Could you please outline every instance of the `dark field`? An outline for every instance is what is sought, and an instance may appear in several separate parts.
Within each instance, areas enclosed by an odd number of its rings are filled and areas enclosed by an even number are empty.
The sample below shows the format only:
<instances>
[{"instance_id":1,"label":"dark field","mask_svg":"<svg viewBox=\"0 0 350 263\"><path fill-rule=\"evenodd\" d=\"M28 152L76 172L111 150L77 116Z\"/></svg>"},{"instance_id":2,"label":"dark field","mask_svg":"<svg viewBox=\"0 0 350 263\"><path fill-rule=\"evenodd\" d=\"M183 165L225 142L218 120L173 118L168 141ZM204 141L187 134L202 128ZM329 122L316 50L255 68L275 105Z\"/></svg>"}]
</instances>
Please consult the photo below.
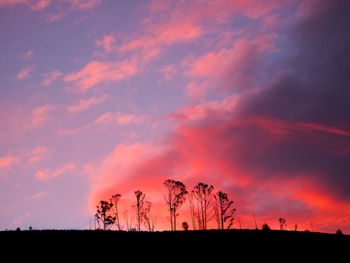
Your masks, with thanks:
<instances>
[{"instance_id":1,"label":"dark field","mask_svg":"<svg viewBox=\"0 0 350 263\"><path fill-rule=\"evenodd\" d=\"M173 232L169 231L155 232L138 232L86 230L24 230L20 231L0 231L0 237L1 241L14 242L20 244L29 244L33 242L37 244L41 244L60 243L61 245L80 244L98 244L103 243L108 244L123 245L121 246L138 244L141 246L149 246L149 241L160 246L165 246L172 244L177 244L180 246L209 246L222 248L237 245L263 245L270 244L271 246L284 244L287 245L295 244L299 245L322 244L346 244L350 247L350 235L332 234L313 232L269 230L271 231L255 230L222 230L192 231L179 231Z\"/></svg>"},{"instance_id":2,"label":"dark field","mask_svg":"<svg viewBox=\"0 0 350 263\"><path fill-rule=\"evenodd\" d=\"M2 255L8 255L34 262L41 258L44 262L88 261L115 262L186 262L190 261L199 262L254 262L258 261L299 262L307 261L312 262L328 259L332 262L347 262L350 245L350 235L343 235L309 232L282 231L272 230L268 231L256 230L233 230L225 231L211 230L207 231L147 232L132 232L73 230L33 230L31 231L6 231L0 232L1 250Z\"/></svg>"}]
</instances>

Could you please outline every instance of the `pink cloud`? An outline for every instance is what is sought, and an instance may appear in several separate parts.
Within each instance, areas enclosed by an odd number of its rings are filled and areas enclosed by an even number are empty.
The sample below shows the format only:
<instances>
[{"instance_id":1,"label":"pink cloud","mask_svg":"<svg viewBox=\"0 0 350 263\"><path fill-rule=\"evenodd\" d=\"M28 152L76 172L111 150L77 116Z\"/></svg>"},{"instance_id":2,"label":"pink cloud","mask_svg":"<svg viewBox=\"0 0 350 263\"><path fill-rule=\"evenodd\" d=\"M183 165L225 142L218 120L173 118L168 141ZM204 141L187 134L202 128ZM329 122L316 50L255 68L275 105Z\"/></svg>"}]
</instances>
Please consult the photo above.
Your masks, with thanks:
<instances>
[{"instance_id":1,"label":"pink cloud","mask_svg":"<svg viewBox=\"0 0 350 263\"><path fill-rule=\"evenodd\" d=\"M9 167L14 164L14 163L18 161L18 159L10 155L6 155L8 156L0 157L0 169L8 168Z\"/></svg>"},{"instance_id":2,"label":"pink cloud","mask_svg":"<svg viewBox=\"0 0 350 263\"><path fill-rule=\"evenodd\" d=\"M88 127L84 126L82 127L71 129L63 129L59 131L59 134L62 135L75 135L81 131L87 128Z\"/></svg>"},{"instance_id":3,"label":"pink cloud","mask_svg":"<svg viewBox=\"0 0 350 263\"><path fill-rule=\"evenodd\" d=\"M228 98L192 106L185 106L177 111L175 115L183 115L175 120L180 121L175 131L155 144L142 144L120 145L98 165L90 171L93 178L89 198L89 206L93 209L99 200L108 199L112 194L120 193L126 198L122 201L128 205L133 203L132 191L140 187L154 203L161 229L168 229L167 212L161 194L165 191L162 182L168 178L174 178L183 182L190 188L200 181L215 185L215 189L227 192L235 202L240 217L246 223L254 212L259 222L269 223L273 228L278 228L278 216L288 217L289 223L298 224L300 229L308 229L309 220L317 220L321 231L328 231L337 224L345 227L349 225L344 222L350 218L346 209L350 206L349 202L336 196L322 181L322 168L312 171L308 170L308 165L295 170L271 168L266 155L273 155L284 160L279 148L284 142L295 144L302 142L302 148L305 143L311 145L321 152L335 151L340 148L328 149L327 144L319 145L318 136L322 136L322 141L327 141L328 135L349 136L348 131L337 127L288 121L257 116L248 116L241 118L234 113L240 108L240 95L235 95ZM181 218L188 218L188 212L185 207L180 213ZM254 223L250 222L248 227L254 227ZM289 158L299 158L298 154ZM211 226L215 228L215 222L211 222ZM322 220L317 217L322 215ZM338 218L347 219L342 221Z\"/></svg>"},{"instance_id":4,"label":"pink cloud","mask_svg":"<svg viewBox=\"0 0 350 263\"><path fill-rule=\"evenodd\" d=\"M129 51L135 51L139 52L139 57L143 62L147 62L159 56L162 47L172 45L178 43L190 41L200 36L201 35L201 31L200 27L192 24L191 21L186 21L181 20L177 21L171 21L167 23L160 24L156 23L148 25L147 31L135 38L127 42L120 47L120 51L124 52Z\"/></svg>"},{"instance_id":5,"label":"pink cloud","mask_svg":"<svg viewBox=\"0 0 350 263\"><path fill-rule=\"evenodd\" d=\"M22 59L29 59L33 58L34 54L34 50L29 50L23 53L23 52L18 56Z\"/></svg>"},{"instance_id":6,"label":"pink cloud","mask_svg":"<svg viewBox=\"0 0 350 263\"><path fill-rule=\"evenodd\" d=\"M42 83L44 86L48 86L52 84L54 82L60 77L62 76L62 74L60 70L57 70L44 74L44 79Z\"/></svg>"},{"instance_id":7,"label":"pink cloud","mask_svg":"<svg viewBox=\"0 0 350 263\"><path fill-rule=\"evenodd\" d=\"M143 123L143 122L149 118L145 115L129 114L118 112L115 113L111 112L106 112L98 117L94 122L94 125L116 123L120 125L139 124Z\"/></svg>"},{"instance_id":8,"label":"pink cloud","mask_svg":"<svg viewBox=\"0 0 350 263\"><path fill-rule=\"evenodd\" d=\"M51 4L51 0L37 0L36 2L30 5L32 9L36 10L40 10L44 9L50 5Z\"/></svg>"},{"instance_id":9,"label":"pink cloud","mask_svg":"<svg viewBox=\"0 0 350 263\"><path fill-rule=\"evenodd\" d=\"M221 80L230 83L230 86L226 89L251 88L254 82L258 77L260 73L260 68L258 67L261 57L267 54L274 53L278 51L274 45L273 41L277 35L273 34L267 34L250 40L245 38L240 38L236 40L231 48L225 48L221 49L216 52L210 52L197 58L186 58L182 64L186 69L185 74L193 78L206 79L216 80L214 81ZM219 87L223 88L223 82Z\"/></svg>"},{"instance_id":10,"label":"pink cloud","mask_svg":"<svg viewBox=\"0 0 350 263\"><path fill-rule=\"evenodd\" d=\"M109 125L117 125L121 126L134 125L139 125L144 123L147 121L152 120L150 116L142 114L137 114L117 112L106 112L97 117L93 122L76 128L70 129L63 129L59 131L59 134L64 135L75 135L82 131L93 128L96 128L96 130L101 131ZM132 132L130 133L133 137L136 134Z\"/></svg>"},{"instance_id":11,"label":"pink cloud","mask_svg":"<svg viewBox=\"0 0 350 263\"><path fill-rule=\"evenodd\" d=\"M167 65L159 69L159 72L163 75L166 80L171 80L176 72L177 72L176 65Z\"/></svg>"},{"instance_id":12,"label":"pink cloud","mask_svg":"<svg viewBox=\"0 0 350 263\"><path fill-rule=\"evenodd\" d=\"M23 68L18 72L17 77L16 75L17 80L22 80L30 77L30 75L35 69L36 68L32 66L28 66L24 68Z\"/></svg>"},{"instance_id":13,"label":"pink cloud","mask_svg":"<svg viewBox=\"0 0 350 263\"><path fill-rule=\"evenodd\" d=\"M48 159L51 155L51 151L49 151L46 147L42 146L37 146L39 147L36 147L26 155L28 155L28 163L31 164L38 162L42 160Z\"/></svg>"},{"instance_id":14,"label":"pink cloud","mask_svg":"<svg viewBox=\"0 0 350 263\"><path fill-rule=\"evenodd\" d=\"M12 227L16 227L21 224L28 218L32 215L31 214L30 212L26 212L25 214L17 218L10 223L11 228Z\"/></svg>"},{"instance_id":15,"label":"pink cloud","mask_svg":"<svg viewBox=\"0 0 350 263\"><path fill-rule=\"evenodd\" d=\"M146 29L143 36L129 42L120 49L127 50L138 48L145 48L154 47L162 45L169 45L180 42L185 42L199 37L209 32L217 30L218 25L229 23L234 14L244 15L256 19L265 16L283 5L280 1L256 0L233 0L228 1L193 1L189 2L171 1L152 1L146 5L150 15L144 22Z\"/></svg>"},{"instance_id":16,"label":"pink cloud","mask_svg":"<svg viewBox=\"0 0 350 263\"><path fill-rule=\"evenodd\" d=\"M31 121L31 127L34 128L35 128L42 125L46 122L52 118L51 110L52 111L54 107L55 106L48 104L45 105L36 107L31 112L31 117L30 115Z\"/></svg>"},{"instance_id":17,"label":"pink cloud","mask_svg":"<svg viewBox=\"0 0 350 263\"><path fill-rule=\"evenodd\" d=\"M108 96L109 95L104 94L103 96L99 98L95 97L91 97L87 99L80 99L78 104L76 105L68 106L68 108L67 108L70 113L75 113L84 111L88 109L92 106L97 105L103 103Z\"/></svg>"},{"instance_id":18,"label":"pink cloud","mask_svg":"<svg viewBox=\"0 0 350 263\"><path fill-rule=\"evenodd\" d=\"M25 201L34 202L38 201L38 200L42 199L48 195L48 192L46 191L40 191L36 193L35 194L26 196L24 199Z\"/></svg>"},{"instance_id":19,"label":"pink cloud","mask_svg":"<svg viewBox=\"0 0 350 263\"><path fill-rule=\"evenodd\" d=\"M21 4L28 6L31 9L36 11L45 9L45 8L49 6L51 2L51 0L0 0L0 7L6 7L6 6L10 7L14 7Z\"/></svg>"},{"instance_id":20,"label":"pink cloud","mask_svg":"<svg viewBox=\"0 0 350 263\"><path fill-rule=\"evenodd\" d=\"M90 9L98 6L103 1L101 0L65 0L70 4L73 9L80 9L78 10Z\"/></svg>"},{"instance_id":21,"label":"pink cloud","mask_svg":"<svg viewBox=\"0 0 350 263\"><path fill-rule=\"evenodd\" d=\"M192 81L185 87L185 91L188 98L189 97L195 100L199 101L204 99L207 91L207 87L206 82L200 83L199 83L196 81Z\"/></svg>"},{"instance_id":22,"label":"pink cloud","mask_svg":"<svg viewBox=\"0 0 350 263\"><path fill-rule=\"evenodd\" d=\"M137 70L136 63L128 60L126 60L119 62L105 62L93 61L87 64L81 71L75 72L68 74L64 77L64 80L69 83L72 83L73 87L72 89L82 93L84 93L89 89L99 84L103 83L107 83L116 81L120 81L130 77L136 74Z\"/></svg>"},{"instance_id":23,"label":"pink cloud","mask_svg":"<svg viewBox=\"0 0 350 263\"><path fill-rule=\"evenodd\" d=\"M57 13L46 13L41 16L47 21L51 23L54 22L60 21L64 18L65 14L64 12L61 12Z\"/></svg>"},{"instance_id":24,"label":"pink cloud","mask_svg":"<svg viewBox=\"0 0 350 263\"><path fill-rule=\"evenodd\" d=\"M109 53L110 52L113 50L115 41L114 37L111 35L105 35L102 40L99 40L95 41L95 44L96 46L104 48L105 52Z\"/></svg>"},{"instance_id":25,"label":"pink cloud","mask_svg":"<svg viewBox=\"0 0 350 263\"><path fill-rule=\"evenodd\" d=\"M52 171L49 170L51 169L40 170L36 172L34 176L38 179L41 180L47 180L60 176L65 173L69 171L71 171L75 168L75 164L74 163L70 163L63 166Z\"/></svg>"}]
</instances>

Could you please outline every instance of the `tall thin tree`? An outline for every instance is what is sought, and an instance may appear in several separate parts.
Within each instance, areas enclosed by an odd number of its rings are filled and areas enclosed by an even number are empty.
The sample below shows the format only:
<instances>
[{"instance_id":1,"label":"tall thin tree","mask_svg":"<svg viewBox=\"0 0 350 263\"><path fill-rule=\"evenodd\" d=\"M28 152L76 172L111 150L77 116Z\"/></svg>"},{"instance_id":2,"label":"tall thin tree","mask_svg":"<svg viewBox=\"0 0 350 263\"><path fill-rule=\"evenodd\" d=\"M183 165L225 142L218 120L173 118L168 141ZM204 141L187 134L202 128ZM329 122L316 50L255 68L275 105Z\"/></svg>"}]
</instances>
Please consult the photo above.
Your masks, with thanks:
<instances>
[{"instance_id":1,"label":"tall thin tree","mask_svg":"<svg viewBox=\"0 0 350 263\"><path fill-rule=\"evenodd\" d=\"M98 223L103 226L103 230L106 230L110 228L114 223L116 219L115 217L111 215L111 210L113 206L113 203L109 203L111 202L101 200L100 203L100 205L97 205L97 211L95 215L95 217Z\"/></svg>"},{"instance_id":2,"label":"tall thin tree","mask_svg":"<svg viewBox=\"0 0 350 263\"><path fill-rule=\"evenodd\" d=\"M225 223L228 223L226 227L228 229L230 229L233 223L234 218L234 214L236 210L236 209L232 207L234 201L230 201L227 194L221 191L218 191L214 196L214 197L216 201L215 206L215 210L217 217L219 229L225 229Z\"/></svg>"},{"instance_id":3,"label":"tall thin tree","mask_svg":"<svg viewBox=\"0 0 350 263\"><path fill-rule=\"evenodd\" d=\"M156 221L154 217L152 217L151 212L152 203L148 201L145 201L144 204L142 211L142 221L144 226L148 231L153 232L155 228L156 224Z\"/></svg>"},{"instance_id":4,"label":"tall thin tree","mask_svg":"<svg viewBox=\"0 0 350 263\"><path fill-rule=\"evenodd\" d=\"M188 204L190 211L191 221L192 225L192 229L195 230L197 229L197 225L196 220L198 220L198 217L196 209L196 204L194 195L192 191L188 194L188 196L187 201L188 199Z\"/></svg>"},{"instance_id":5,"label":"tall thin tree","mask_svg":"<svg viewBox=\"0 0 350 263\"><path fill-rule=\"evenodd\" d=\"M136 197L136 205L133 206L136 208L136 214L137 226L137 230L139 231L141 230L142 214L144 203L145 195L142 191L138 190L137 189L134 193Z\"/></svg>"},{"instance_id":6,"label":"tall thin tree","mask_svg":"<svg viewBox=\"0 0 350 263\"><path fill-rule=\"evenodd\" d=\"M111 196L113 197L110 200L110 201L113 205L113 207L112 209L114 214L116 218L115 223L117 227L117 228L120 232L121 228L119 215L118 206L121 196L121 194L116 194Z\"/></svg>"},{"instance_id":7,"label":"tall thin tree","mask_svg":"<svg viewBox=\"0 0 350 263\"><path fill-rule=\"evenodd\" d=\"M210 209L212 205L212 193L214 188L213 185L208 185L203 183L199 183L193 188L192 192L194 196L197 200L199 204L198 219L200 229L205 230L207 229L207 224L210 218L211 213Z\"/></svg>"},{"instance_id":8,"label":"tall thin tree","mask_svg":"<svg viewBox=\"0 0 350 263\"><path fill-rule=\"evenodd\" d=\"M186 200L186 196L187 192L186 187L182 182L174 180L168 179L164 181L164 184L168 191L167 195L165 196L165 200L168 205L169 209L171 228L172 231L176 231L176 222L177 212L178 210Z\"/></svg>"}]
</instances>

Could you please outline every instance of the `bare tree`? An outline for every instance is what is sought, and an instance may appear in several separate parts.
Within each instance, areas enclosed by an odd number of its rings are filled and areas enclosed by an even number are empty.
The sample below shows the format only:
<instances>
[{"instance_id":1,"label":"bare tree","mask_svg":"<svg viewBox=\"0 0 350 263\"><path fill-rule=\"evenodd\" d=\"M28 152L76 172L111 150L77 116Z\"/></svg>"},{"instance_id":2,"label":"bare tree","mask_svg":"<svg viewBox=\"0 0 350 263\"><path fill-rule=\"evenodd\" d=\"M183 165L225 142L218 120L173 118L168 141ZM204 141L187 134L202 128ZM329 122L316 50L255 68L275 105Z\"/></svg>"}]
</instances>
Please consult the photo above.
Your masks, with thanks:
<instances>
[{"instance_id":1,"label":"bare tree","mask_svg":"<svg viewBox=\"0 0 350 263\"><path fill-rule=\"evenodd\" d=\"M206 184L202 183L198 183L194 188L192 192L194 196L197 200L199 204L199 208L198 214L197 212L198 218L199 228L203 230L207 230L207 222L209 221L210 217L210 211L209 210L212 205L212 192L214 188L213 185L209 186Z\"/></svg>"},{"instance_id":2,"label":"bare tree","mask_svg":"<svg viewBox=\"0 0 350 263\"><path fill-rule=\"evenodd\" d=\"M227 228L228 229L230 229L233 223L234 218L234 214L236 210L237 209L230 207L233 205L233 201L229 201L227 194L221 191L219 191L214 195L215 201L216 199L215 208L215 212L217 219L219 229L225 229L225 223L228 223Z\"/></svg>"},{"instance_id":3,"label":"bare tree","mask_svg":"<svg viewBox=\"0 0 350 263\"><path fill-rule=\"evenodd\" d=\"M121 194L116 194L111 196L113 197L110 200L111 203L113 203L113 207L112 210L116 218L115 223L117 227L117 228L120 232L121 228L119 214L118 207L119 201L121 197Z\"/></svg>"},{"instance_id":4,"label":"bare tree","mask_svg":"<svg viewBox=\"0 0 350 263\"><path fill-rule=\"evenodd\" d=\"M283 218L279 218L280 228L280 230L285 230L286 226L286 220Z\"/></svg>"},{"instance_id":5,"label":"bare tree","mask_svg":"<svg viewBox=\"0 0 350 263\"><path fill-rule=\"evenodd\" d=\"M125 222L127 231L132 231L134 230L133 223L133 219L130 219L128 214L128 210L124 210L123 212L124 222Z\"/></svg>"},{"instance_id":6,"label":"bare tree","mask_svg":"<svg viewBox=\"0 0 350 263\"><path fill-rule=\"evenodd\" d=\"M196 220L197 222L198 218L196 207L196 204L194 194L192 191L188 194L188 205L190 209L190 213L192 224L192 229L195 230L197 229L197 225Z\"/></svg>"},{"instance_id":7,"label":"bare tree","mask_svg":"<svg viewBox=\"0 0 350 263\"><path fill-rule=\"evenodd\" d=\"M111 215L111 210L113 206L113 203L101 200L100 203L100 205L97 205L97 212L95 215L95 217L98 223L103 226L103 230L106 230L110 228L114 223L116 219L116 218Z\"/></svg>"},{"instance_id":8,"label":"bare tree","mask_svg":"<svg viewBox=\"0 0 350 263\"><path fill-rule=\"evenodd\" d=\"M132 206L137 209L136 210L137 230L140 231L141 229L142 216L144 203L145 195L142 191L138 190L137 190L134 192L136 197L136 205Z\"/></svg>"},{"instance_id":9,"label":"bare tree","mask_svg":"<svg viewBox=\"0 0 350 263\"><path fill-rule=\"evenodd\" d=\"M142 211L142 221L144 226L148 231L153 232L155 228L156 224L156 222L155 218L151 216L151 211L152 203L148 201L145 201L144 204Z\"/></svg>"},{"instance_id":10,"label":"bare tree","mask_svg":"<svg viewBox=\"0 0 350 263\"><path fill-rule=\"evenodd\" d=\"M188 231L188 223L187 222L183 222L182 225L182 226L184 230L184 231Z\"/></svg>"},{"instance_id":11,"label":"bare tree","mask_svg":"<svg viewBox=\"0 0 350 263\"><path fill-rule=\"evenodd\" d=\"M169 207L170 219L171 225L171 229L172 231L176 231L176 222L177 212L178 210L186 200L186 194L188 193L185 186L182 182L169 179L168 179L164 181L164 185L168 188L168 193L166 197L165 195L165 200L167 203Z\"/></svg>"}]
</instances>

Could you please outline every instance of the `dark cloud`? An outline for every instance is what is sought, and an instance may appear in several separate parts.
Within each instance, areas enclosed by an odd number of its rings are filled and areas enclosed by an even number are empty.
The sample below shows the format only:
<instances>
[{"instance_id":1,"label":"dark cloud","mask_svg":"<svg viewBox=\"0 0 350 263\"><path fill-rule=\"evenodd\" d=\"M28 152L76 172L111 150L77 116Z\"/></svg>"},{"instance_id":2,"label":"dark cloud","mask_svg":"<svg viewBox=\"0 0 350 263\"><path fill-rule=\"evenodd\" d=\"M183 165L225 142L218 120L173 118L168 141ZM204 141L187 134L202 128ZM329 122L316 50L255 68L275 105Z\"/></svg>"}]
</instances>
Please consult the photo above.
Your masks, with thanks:
<instances>
[{"instance_id":1,"label":"dark cloud","mask_svg":"<svg viewBox=\"0 0 350 263\"><path fill-rule=\"evenodd\" d=\"M303 122L329 126L335 128L350 130L350 32L350 1L335 0L337 1L314 1L313 12L292 28L289 35L289 40L292 45L291 54L281 64L284 73L277 77L272 84L257 94L252 95L244 100L241 113L244 118L253 114L270 118L275 118L296 124ZM242 161L247 166L254 165L261 168L261 173L280 174L299 174L303 172L307 172L318 175L317 179L320 183L328 185L335 194L350 200L350 180L349 176L350 166L350 153L344 149L350 147L350 137L325 132L313 131L311 135L306 133L294 132L277 143L268 148L263 145L254 150L262 154L257 155L247 152ZM260 133L253 140L249 139L247 143L252 144L264 138Z\"/></svg>"},{"instance_id":2,"label":"dark cloud","mask_svg":"<svg viewBox=\"0 0 350 263\"><path fill-rule=\"evenodd\" d=\"M313 1L317 5L324 6L321 10L315 5L313 9L318 10L305 18L292 29L289 35L289 41L292 45L291 55L281 62L285 73L278 78L272 85L264 90L258 95L251 98L245 107L247 112L255 112L285 119L328 124L337 124L341 123L350 124L350 91L349 87L350 81L350 53L349 49L350 43L350 32L348 27L350 23L350 1Z\"/></svg>"}]
</instances>

